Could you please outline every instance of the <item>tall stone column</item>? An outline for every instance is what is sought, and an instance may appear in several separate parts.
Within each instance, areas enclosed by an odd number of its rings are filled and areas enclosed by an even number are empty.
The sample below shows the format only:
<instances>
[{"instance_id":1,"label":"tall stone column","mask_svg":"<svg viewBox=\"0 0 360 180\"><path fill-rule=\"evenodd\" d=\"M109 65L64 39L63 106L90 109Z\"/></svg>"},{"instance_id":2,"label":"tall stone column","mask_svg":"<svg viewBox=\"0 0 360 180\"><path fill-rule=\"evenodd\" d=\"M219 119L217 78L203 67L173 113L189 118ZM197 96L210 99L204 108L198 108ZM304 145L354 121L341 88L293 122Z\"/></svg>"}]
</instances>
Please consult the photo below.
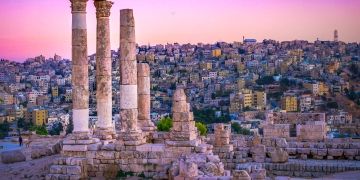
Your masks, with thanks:
<instances>
[{"instance_id":1,"label":"tall stone column","mask_svg":"<svg viewBox=\"0 0 360 180\"><path fill-rule=\"evenodd\" d=\"M86 8L87 0L70 0L71 4L72 14L72 90L73 112L73 117L74 133L78 133L89 132L89 90L88 69L87 46L87 36L86 13Z\"/></svg>"},{"instance_id":2,"label":"tall stone column","mask_svg":"<svg viewBox=\"0 0 360 180\"><path fill-rule=\"evenodd\" d=\"M137 145L142 144L144 140L141 129L137 127L138 115L138 104L137 69L136 54L135 31L135 23L132 9L124 9L120 11L120 76L120 110L121 132L121 139L124 141L125 145Z\"/></svg>"},{"instance_id":3,"label":"tall stone column","mask_svg":"<svg viewBox=\"0 0 360 180\"><path fill-rule=\"evenodd\" d=\"M143 132L145 132L149 133L155 130L155 126L153 122L151 121L150 112L150 106L151 102L150 97L150 68L148 64L146 63L138 63L137 67L138 91L138 113L139 126Z\"/></svg>"},{"instance_id":4,"label":"tall stone column","mask_svg":"<svg viewBox=\"0 0 360 180\"><path fill-rule=\"evenodd\" d=\"M103 0L95 0L94 4L96 8L97 26L97 32L96 55L96 80L97 88L96 92L97 104L97 111L98 119L96 128L95 135L101 139L112 139L114 134L114 130L112 122L112 80L111 76L112 70L111 51L110 38L110 27L109 22L110 10L114 2Z\"/></svg>"}]
</instances>

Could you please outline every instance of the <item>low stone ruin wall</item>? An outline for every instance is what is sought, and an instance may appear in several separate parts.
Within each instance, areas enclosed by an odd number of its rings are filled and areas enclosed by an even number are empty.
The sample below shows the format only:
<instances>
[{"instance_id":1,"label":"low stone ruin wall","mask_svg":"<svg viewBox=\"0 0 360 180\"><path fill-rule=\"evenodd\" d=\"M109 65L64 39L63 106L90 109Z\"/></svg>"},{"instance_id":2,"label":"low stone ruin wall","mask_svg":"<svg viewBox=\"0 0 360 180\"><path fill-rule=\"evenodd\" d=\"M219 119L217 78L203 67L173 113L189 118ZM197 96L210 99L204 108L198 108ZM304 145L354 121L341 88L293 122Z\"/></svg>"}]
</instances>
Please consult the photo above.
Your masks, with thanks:
<instances>
[{"instance_id":1,"label":"low stone ruin wall","mask_svg":"<svg viewBox=\"0 0 360 180\"><path fill-rule=\"evenodd\" d=\"M283 176L311 178L317 178L322 177L329 174L338 173L348 171L356 171L360 170L360 165L357 161L339 160L297 160L289 160L289 162L280 164L270 163L264 163L265 167L268 176Z\"/></svg>"}]
</instances>

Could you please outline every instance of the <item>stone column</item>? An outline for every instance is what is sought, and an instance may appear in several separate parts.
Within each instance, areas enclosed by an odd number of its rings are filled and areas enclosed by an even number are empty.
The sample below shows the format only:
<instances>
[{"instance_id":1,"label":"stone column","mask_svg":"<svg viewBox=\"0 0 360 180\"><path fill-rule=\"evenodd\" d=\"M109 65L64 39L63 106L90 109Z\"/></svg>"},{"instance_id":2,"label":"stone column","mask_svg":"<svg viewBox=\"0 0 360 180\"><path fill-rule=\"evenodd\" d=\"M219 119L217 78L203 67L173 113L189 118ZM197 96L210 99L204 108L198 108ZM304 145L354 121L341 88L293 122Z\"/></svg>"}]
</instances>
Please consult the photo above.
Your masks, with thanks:
<instances>
[{"instance_id":1,"label":"stone column","mask_svg":"<svg viewBox=\"0 0 360 180\"><path fill-rule=\"evenodd\" d=\"M138 63L137 67L138 91L138 114L139 126L143 132L147 132L149 133L155 130L155 126L153 122L151 121L150 112L150 106L151 102L150 97L150 68L148 64L146 63Z\"/></svg>"},{"instance_id":2,"label":"stone column","mask_svg":"<svg viewBox=\"0 0 360 180\"><path fill-rule=\"evenodd\" d=\"M89 90L88 69L87 46L87 36L86 13L86 8L87 0L70 0L71 4L72 14L72 90L73 112L73 117L74 133L78 133L89 132Z\"/></svg>"},{"instance_id":3,"label":"stone column","mask_svg":"<svg viewBox=\"0 0 360 180\"><path fill-rule=\"evenodd\" d=\"M171 128L170 135L170 140L166 141L166 144L170 146L186 147L193 146L193 147L198 145L200 141L201 140L197 138L198 133L196 128L194 119L193 112L190 111L190 105L186 100L186 95L184 89L176 89L173 96L172 113L173 127Z\"/></svg>"},{"instance_id":4,"label":"stone column","mask_svg":"<svg viewBox=\"0 0 360 180\"><path fill-rule=\"evenodd\" d=\"M96 55L96 80L97 88L96 92L97 104L97 111L98 119L95 132L95 135L101 139L112 139L114 134L114 130L112 122L112 80L111 76L112 70L111 49L110 42L110 27L109 22L110 10L114 2L103 0L95 0L94 4L96 8L97 26L97 32Z\"/></svg>"},{"instance_id":5,"label":"stone column","mask_svg":"<svg viewBox=\"0 0 360 180\"><path fill-rule=\"evenodd\" d=\"M132 9L124 9L120 11L120 66L120 107L121 135L121 139L124 141L125 145L138 145L144 143L143 140L142 131L138 128L137 124L138 118L138 113L137 70L136 54L135 31L135 24Z\"/></svg>"}]
</instances>

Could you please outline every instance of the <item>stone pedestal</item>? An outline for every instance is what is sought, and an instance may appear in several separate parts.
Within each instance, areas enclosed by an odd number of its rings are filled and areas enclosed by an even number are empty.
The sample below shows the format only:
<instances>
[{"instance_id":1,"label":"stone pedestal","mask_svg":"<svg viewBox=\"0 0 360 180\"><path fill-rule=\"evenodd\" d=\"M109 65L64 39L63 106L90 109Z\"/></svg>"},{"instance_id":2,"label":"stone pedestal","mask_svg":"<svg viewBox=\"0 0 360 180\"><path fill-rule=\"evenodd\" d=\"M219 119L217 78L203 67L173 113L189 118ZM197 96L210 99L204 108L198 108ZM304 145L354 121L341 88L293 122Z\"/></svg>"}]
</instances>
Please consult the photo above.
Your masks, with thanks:
<instances>
[{"instance_id":1,"label":"stone pedestal","mask_svg":"<svg viewBox=\"0 0 360 180\"><path fill-rule=\"evenodd\" d=\"M137 125L138 117L138 94L137 71L136 53L135 32L135 24L133 14L133 10L129 9L120 10L120 74L120 118L121 124L120 135L119 139L124 141L124 145L139 145L145 143L145 139L141 130Z\"/></svg>"},{"instance_id":2,"label":"stone pedestal","mask_svg":"<svg viewBox=\"0 0 360 180\"><path fill-rule=\"evenodd\" d=\"M166 141L166 144L170 146L197 146L199 143L199 139L197 139L197 134L198 136L197 130L195 126L195 122L193 116L193 112L190 112L190 104L186 102L186 97L185 93L183 89L177 89L174 94L173 99L173 105L172 109L173 117L173 127L171 128L170 135L170 141Z\"/></svg>"},{"instance_id":3,"label":"stone pedestal","mask_svg":"<svg viewBox=\"0 0 360 180\"><path fill-rule=\"evenodd\" d=\"M151 134L156 128L154 124L151 120L150 113L151 108L150 107L151 103L150 96L150 68L148 64L146 63L138 63L137 68L138 91L138 125L141 129L142 131L148 133L146 134Z\"/></svg>"},{"instance_id":4,"label":"stone pedestal","mask_svg":"<svg viewBox=\"0 0 360 180\"><path fill-rule=\"evenodd\" d=\"M108 1L104 0L105 1L93 1L96 8L97 26L97 32L96 55L96 77L97 91L96 91L98 119L94 135L103 140L113 139L115 136L114 126L112 122L112 82L111 78L112 70L111 50L110 41L110 29L109 22L110 10L112 6L113 2Z\"/></svg>"}]
</instances>

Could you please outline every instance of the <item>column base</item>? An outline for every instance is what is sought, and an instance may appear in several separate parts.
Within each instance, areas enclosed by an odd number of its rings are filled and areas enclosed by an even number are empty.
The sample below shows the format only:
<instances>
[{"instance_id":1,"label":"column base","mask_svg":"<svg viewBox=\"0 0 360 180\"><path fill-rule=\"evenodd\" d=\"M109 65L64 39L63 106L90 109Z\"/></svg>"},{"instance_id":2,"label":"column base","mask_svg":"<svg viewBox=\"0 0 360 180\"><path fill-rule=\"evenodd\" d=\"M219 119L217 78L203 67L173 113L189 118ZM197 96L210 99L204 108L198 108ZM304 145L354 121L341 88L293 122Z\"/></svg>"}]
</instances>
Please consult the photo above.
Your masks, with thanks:
<instances>
[{"instance_id":1,"label":"column base","mask_svg":"<svg viewBox=\"0 0 360 180\"><path fill-rule=\"evenodd\" d=\"M128 131L120 132L120 133L118 137L119 140L123 141L124 145L127 146L134 146L141 145L146 143L146 139L144 133L139 130L135 130L133 131Z\"/></svg>"},{"instance_id":2,"label":"column base","mask_svg":"<svg viewBox=\"0 0 360 180\"><path fill-rule=\"evenodd\" d=\"M111 127L109 128L101 128L97 127L94 131L94 137L99 138L101 140L111 140L116 139L116 134L114 130L115 129Z\"/></svg>"},{"instance_id":3,"label":"column base","mask_svg":"<svg viewBox=\"0 0 360 180\"><path fill-rule=\"evenodd\" d=\"M100 144L100 140L97 138L93 138L91 134L88 132L75 132L73 133L68 135L63 141L63 147L61 152L62 156L69 157L86 157L86 153L92 145Z\"/></svg>"}]
</instances>

